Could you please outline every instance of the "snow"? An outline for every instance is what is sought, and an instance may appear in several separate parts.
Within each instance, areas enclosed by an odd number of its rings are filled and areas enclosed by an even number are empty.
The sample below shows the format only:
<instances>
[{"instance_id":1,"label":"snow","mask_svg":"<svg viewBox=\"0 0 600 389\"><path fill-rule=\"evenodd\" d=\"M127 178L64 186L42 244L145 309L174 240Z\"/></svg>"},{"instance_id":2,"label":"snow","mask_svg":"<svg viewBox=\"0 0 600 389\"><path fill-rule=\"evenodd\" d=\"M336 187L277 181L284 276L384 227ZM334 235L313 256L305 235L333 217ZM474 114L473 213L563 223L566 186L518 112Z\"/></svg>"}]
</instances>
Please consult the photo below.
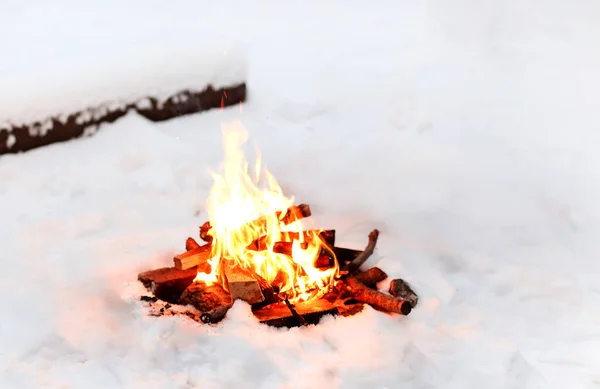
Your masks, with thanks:
<instances>
[{"instance_id":1,"label":"snow","mask_svg":"<svg viewBox=\"0 0 600 389\"><path fill-rule=\"evenodd\" d=\"M0 387L13 388L404 388L599 388L600 265L597 237L600 232L599 118L600 10L596 1L531 1L385 2L378 6L352 0L296 3L265 1L251 3L186 1L174 5L156 1L83 5L65 0L54 3L5 1L2 28L14 31L2 51L38 70L36 44L60 61L69 47L85 46L91 38L109 54L113 41L158 37L169 43L201 29L219 30L218 38L243 47L248 57L250 101L242 107L210 112L155 124L133 114L102 128L95 136L0 158L0 265L0 304L4 312L0 328ZM207 171L221 163L219 123L240 120L262 151L262 159L287 192L312 205L314 225L336 229L340 246L361 248L371 228L382 230L377 250L367 264L381 266L392 278L401 277L413 285L421 300L409 317L391 317L369 309L353 318L326 318L320 326L286 331L258 325L244 303L236 303L222 324L209 328L181 318L150 318L137 298L144 290L134 279L139 271L165 265L206 218L204 203L212 181ZM41 45L52 38L61 46Z\"/></svg>"}]
</instances>

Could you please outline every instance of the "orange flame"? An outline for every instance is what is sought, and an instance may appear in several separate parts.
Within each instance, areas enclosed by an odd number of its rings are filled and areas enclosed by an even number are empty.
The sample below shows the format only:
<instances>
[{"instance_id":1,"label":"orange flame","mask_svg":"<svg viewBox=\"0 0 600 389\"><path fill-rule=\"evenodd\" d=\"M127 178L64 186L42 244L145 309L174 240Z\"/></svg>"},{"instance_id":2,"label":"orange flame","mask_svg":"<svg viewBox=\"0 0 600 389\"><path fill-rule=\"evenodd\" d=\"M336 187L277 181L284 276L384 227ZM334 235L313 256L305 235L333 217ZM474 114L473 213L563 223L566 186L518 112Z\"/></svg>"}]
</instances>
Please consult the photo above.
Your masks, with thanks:
<instances>
[{"instance_id":1,"label":"orange flame","mask_svg":"<svg viewBox=\"0 0 600 389\"><path fill-rule=\"evenodd\" d=\"M221 167L222 174L211 172L214 181L207 203L210 223L212 227L208 233L213 237L210 261L211 273L198 273L195 281L209 284L220 283L227 289L222 272L223 265L230 266L238 265L259 275L270 284L279 288L280 293L285 293L290 300L299 301L314 298L323 293L332 285L339 270L337 266L323 270L316 268L314 264L321 251L326 247L319 235L319 231L310 230L304 233L296 234L303 231L302 220L297 220L286 226L282 225L281 219L294 201L293 197L286 197L276 180L268 171L264 170L261 175L260 155L258 151L253 178L250 174L248 164L241 146L247 141L247 131L238 121L228 126L222 126L225 159ZM282 241L291 241L289 232L295 232L298 239L293 240L291 255L281 254L273 252L274 243ZM260 239L263 250L251 246Z\"/></svg>"}]
</instances>

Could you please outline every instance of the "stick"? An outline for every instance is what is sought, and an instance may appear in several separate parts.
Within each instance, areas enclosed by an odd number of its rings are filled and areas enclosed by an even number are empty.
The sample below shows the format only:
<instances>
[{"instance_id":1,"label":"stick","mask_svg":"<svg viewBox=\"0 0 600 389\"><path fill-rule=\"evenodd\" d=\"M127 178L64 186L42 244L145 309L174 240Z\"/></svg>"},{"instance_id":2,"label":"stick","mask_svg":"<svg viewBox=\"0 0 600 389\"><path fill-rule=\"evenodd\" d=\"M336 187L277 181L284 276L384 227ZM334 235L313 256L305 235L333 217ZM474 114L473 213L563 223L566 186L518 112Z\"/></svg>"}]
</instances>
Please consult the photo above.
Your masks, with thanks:
<instances>
[{"instance_id":1,"label":"stick","mask_svg":"<svg viewBox=\"0 0 600 389\"><path fill-rule=\"evenodd\" d=\"M351 289L354 298L358 301L366 303L374 307L390 312L407 315L411 312L412 308L411 304L404 300L370 289L353 277L349 277L344 280Z\"/></svg>"},{"instance_id":2,"label":"stick","mask_svg":"<svg viewBox=\"0 0 600 389\"><path fill-rule=\"evenodd\" d=\"M364 262L373 254L379 235L379 231L376 229L369 234L369 240L368 244L363 252L362 252L343 269L344 270L348 271L348 274L352 274L357 271Z\"/></svg>"},{"instance_id":3,"label":"stick","mask_svg":"<svg viewBox=\"0 0 600 389\"><path fill-rule=\"evenodd\" d=\"M307 323L303 316L302 316L296 311L294 307L290 302L288 298L286 297L284 301L287 307L290 311L292 314L294 318L296 318L301 326L303 326L307 325Z\"/></svg>"}]
</instances>

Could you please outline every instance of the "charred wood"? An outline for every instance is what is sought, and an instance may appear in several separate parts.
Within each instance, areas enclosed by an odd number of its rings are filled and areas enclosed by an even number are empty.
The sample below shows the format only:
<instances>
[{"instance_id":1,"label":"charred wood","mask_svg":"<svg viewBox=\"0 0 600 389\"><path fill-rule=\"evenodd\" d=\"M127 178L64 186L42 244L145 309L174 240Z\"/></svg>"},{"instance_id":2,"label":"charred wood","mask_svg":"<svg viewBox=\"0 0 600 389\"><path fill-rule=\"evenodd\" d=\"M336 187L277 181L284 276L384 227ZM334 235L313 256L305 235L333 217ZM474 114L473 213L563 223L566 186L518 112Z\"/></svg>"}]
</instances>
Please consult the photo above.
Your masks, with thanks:
<instances>
[{"instance_id":1,"label":"charred wood","mask_svg":"<svg viewBox=\"0 0 600 389\"><path fill-rule=\"evenodd\" d=\"M222 320L233 304L232 298L221 286L216 284L208 286L201 282L195 282L188 286L183 293L179 301L180 305L191 305L201 312L201 320L206 323L216 323Z\"/></svg>"},{"instance_id":2,"label":"charred wood","mask_svg":"<svg viewBox=\"0 0 600 389\"><path fill-rule=\"evenodd\" d=\"M290 328L299 326L300 324L293 314L283 301L278 303L269 305L253 311L254 315L258 318L261 323L276 327L286 327ZM339 311L337 307L325 300L320 300L297 303L293 307L297 314L302 316L307 324L317 324L324 315L337 315Z\"/></svg>"},{"instance_id":3,"label":"charred wood","mask_svg":"<svg viewBox=\"0 0 600 389\"><path fill-rule=\"evenodd\" d=\"M408 283L401 279L393 279L390 284L389 290L390 294L394 296L402 299L410 303L413 308L417 305L418 301L418 296L411 287Z\"/></svg>"},{"instance_id":4,"label":"charred wood","mask_svg":"<svg viewBox=\"0 0 600 389\"><path fill-rule=\"evenodd\" d=\"M180 270L175 268L162 268L145 272L139 274L138 279L142 284L158 298L169 303L177 303L184 290L192 283L197 273L197 268L193 268L184 270Z\"/></svg>"}]
</instances>

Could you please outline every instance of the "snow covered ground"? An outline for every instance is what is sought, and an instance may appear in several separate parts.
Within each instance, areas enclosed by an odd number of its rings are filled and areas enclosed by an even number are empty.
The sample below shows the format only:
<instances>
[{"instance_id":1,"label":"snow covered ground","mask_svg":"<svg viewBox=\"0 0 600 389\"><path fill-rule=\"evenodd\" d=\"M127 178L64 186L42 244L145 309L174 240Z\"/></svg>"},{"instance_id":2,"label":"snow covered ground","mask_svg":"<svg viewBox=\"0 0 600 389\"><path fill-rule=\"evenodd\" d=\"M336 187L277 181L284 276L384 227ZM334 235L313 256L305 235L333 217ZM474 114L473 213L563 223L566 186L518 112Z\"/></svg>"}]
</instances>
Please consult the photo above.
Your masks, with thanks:
<instances>
[{"instance_id":1,"label":"snow covered ground","mask_svg":"<svg viewBox=\"0 0 600 389\"><path fill-rule=\"evenodd\" d=\"M65 0L50 2L14 1L1 4L2 53L34 72L43 66L36 55L60 57L64 48L96 44L108 57L120 31L128 43L154 36L177 45L181 36L197 36L198 48L213 37L198 33L210 30L245 49L249 63L250 101L242 108L214 111L155 125L133 114L101 130L96 136L0 158L0 307L0 388L600 388L600 270L598 238L600 231L600 100L596 97L600 88L600 7L596 1L402 1L363 2L351 0L289 2L127 1L106 0L94 5ZM141 291L135 280L138 271L167 264L206 216L203 206L211 184L207 171L220 163L220 123L240 119L263 152L263 161L288 192L312 206L316 226L337 229L340 245L361 248L371 227L382 229L378 251L369 262L411 282L422 299L408 318L385 316L370 309L352 318L330 318L318 327L279 331L256 324L246 305L237 302L223 323L211 328L178 318L150 318L135 297Z\"/></svg>"}]
</instances>

